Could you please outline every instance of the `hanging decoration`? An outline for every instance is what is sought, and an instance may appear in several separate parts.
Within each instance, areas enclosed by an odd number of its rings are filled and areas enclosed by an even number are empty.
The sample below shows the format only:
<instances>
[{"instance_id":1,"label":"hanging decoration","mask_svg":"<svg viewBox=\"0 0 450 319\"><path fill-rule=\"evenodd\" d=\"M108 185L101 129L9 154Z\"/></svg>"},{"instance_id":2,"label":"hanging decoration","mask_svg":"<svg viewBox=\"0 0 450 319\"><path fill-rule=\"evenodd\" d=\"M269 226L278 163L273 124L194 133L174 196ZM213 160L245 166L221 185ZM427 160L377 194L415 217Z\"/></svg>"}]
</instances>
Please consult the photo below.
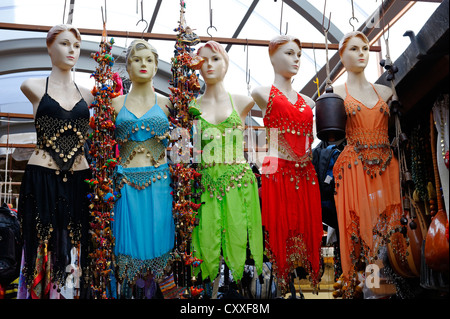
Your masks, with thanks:
<instances>
[{"instance_id":1,"label":"hanging decoration","mask_svg":"<svg viewBox=\"0 0 450 319\"><path fill-rule=\"evenodd\" d=\"M95 98L90 107L94 111L90 121L92 132L89 138L90 144L90 166L92 173L92 179L85 181L91 185L92 192L88 196L91 201L90 207L91 219L92 250L90 254L91 262L89 279L94 299L106 299L109 286L114 239L112 233L113 209L117 194L114 190L113 180L112 176L117 163L116 154L116 141L114 140L115 118L114 110L111 106L111 99L120 95L121 84L114 81L114 75L111 71L114 61L111 51L115 39L107 40L106 26L104 20L102 38L97 52L90 55L98 64L96 70L91 76L96 80L92 93Z\"/></svg>"},{"instance_id":2,"label":"hanging decoration","mask_svg":"<svg viewBox=\"0 0 450 319\"><path fill-rule=\"evenodd\" d=\"M171 60L172 78L170 82L170 100L173 105L170 114L172 148L171 152L174 163L170 168L172 177L173 199L173 215L176 227L177 238L173 254L173 261L177 284L186 288L180 298L199 298L202 288L194 288L196 277L191 277L193 267L198 267L202 261L193 257L190 247L192 232L198 221L196 217L197 212L201 205L200 200L202 191L201 180L201 174L196 171L196 164L193 159L195 155L193 147L194 143L192 131L194 130L193 122L200 112L195 106L200 87L196 71L201 68L203 60L194 54L194 46L200 42L198 37L186 23L185 18L185 11L186 5L185 1L180 0L180 15L179 26L174 30L177 34L177 40L175 44L174 56ZM181 159L177 161L174 157Z\"/></svg>"}]
</instances>

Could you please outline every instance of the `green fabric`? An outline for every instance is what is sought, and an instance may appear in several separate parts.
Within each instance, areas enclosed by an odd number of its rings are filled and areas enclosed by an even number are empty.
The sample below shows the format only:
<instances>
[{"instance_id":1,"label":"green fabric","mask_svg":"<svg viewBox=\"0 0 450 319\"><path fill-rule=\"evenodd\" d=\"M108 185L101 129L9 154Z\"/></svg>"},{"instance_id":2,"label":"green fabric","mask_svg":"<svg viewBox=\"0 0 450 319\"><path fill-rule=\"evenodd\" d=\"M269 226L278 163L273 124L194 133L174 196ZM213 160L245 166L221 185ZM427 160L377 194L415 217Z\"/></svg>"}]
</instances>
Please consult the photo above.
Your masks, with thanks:
<instances>
[{"instance_id":1,"label":"green fabric","mask_svg":"<svg viewBox=\"0 0 450 319\"><path fill-rule=\"evenodd\" d=\"M209 123L200 116L197 128L201 128L198 134L216 132L215 139L205 139L203 134L201 141L202 150L211 150L211 155L222 153L222 160L219 155L213 163L205 162L203 153L199 172L202 174L202 183L206 190L201 197L201 202L205 202L198 211L199 225L195 227L192 236L192 241L194 256L203 260L200 269L196 269L197 274L201 270L203 279L210 277L211 281L218 275L221 253L235 280L240 280L243 274L246 258L248 240L251 254L259 275L262 271L263 251L263 240L260 205L257 182L254 174L243 156L242 124L239 115L233 108L233 112L226 120L216 125ZM242 137L233 130L235 136L233 144L225 132L231 128L237 128ZM223 164L226 152L233 154L230 163ZM216 146L224 145L222 152Z\"/></svg>"}]
</instances>

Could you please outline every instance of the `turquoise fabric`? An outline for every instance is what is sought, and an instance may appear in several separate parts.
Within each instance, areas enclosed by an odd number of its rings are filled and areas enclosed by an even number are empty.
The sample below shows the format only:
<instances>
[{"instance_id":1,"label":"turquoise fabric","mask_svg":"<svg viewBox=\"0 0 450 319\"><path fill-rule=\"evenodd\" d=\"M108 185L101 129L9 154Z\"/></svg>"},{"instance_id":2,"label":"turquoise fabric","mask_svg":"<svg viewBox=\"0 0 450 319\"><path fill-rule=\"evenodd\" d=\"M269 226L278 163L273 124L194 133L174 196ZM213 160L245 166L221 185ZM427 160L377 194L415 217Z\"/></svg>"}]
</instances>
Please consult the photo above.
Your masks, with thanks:
<instances>
[{"instance_id":1,"label":"turquoise fabric","mask_svg":"<svg viewBox=\"0 0 450 319\"><path fill-rule=\"evenodd\" d=\"M136 117L133 113L129 111L125 105L128 96L125 96L124 104L116 118L116 123L115 137L119 145L119 149L121 157L120 164L126 164L133 152L143 147L156 160L160 159L165 153L168 143L167 139L158 140L157 136L162 136L169 131L169 122L167 116L158 104L155 95L155 103L145 114L140 117Z\"/></svg>"},{"instance_id":2,"label":"turquoise fabric","mask_svg":"<svg viewBox=\"0 0 450 319\"><path fill-rule=\"evenodd\" d=\"M125 107L125 102L116 119L116 138L120 145L119 149L122 160L116 167L116 172L115 176L116 186L120 191L120 196L115 204L114 211L113 234L115 238L114 254L118 268L117 274L120 280L126 280L133 284L138 277L147 275L150 271L156 276L162 276L174 245L175 237L175 228L172 213L172 193L169 165L166 163L158 166L132 167L125 167L129 159L133 157L132 150L148 146L148 141L152 141L159 148L147 150L151 155L150 159L158 159L164 156L168 140L161 140L155 137L163 135L169 130L169 123L166 115L156 102L145 114L138 118Z\"/></svg>"}]
</instances>

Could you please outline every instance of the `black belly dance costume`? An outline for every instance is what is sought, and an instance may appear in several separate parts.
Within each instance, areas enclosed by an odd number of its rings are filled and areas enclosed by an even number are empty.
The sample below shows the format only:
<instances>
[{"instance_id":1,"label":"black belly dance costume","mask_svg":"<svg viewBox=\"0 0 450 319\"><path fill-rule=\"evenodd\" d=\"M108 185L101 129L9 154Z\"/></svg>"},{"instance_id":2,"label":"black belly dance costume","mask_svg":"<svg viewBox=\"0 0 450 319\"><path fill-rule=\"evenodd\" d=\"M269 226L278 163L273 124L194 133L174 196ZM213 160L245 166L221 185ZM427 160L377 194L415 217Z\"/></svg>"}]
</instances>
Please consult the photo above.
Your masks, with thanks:
<instances>
[{"instance_id":1,"label":"black belly dance costume","mask_svg":"<svg viewBox=\"0 0 450 319\"><path fill-rule=\"evenodd\" d=\"M50 156L48 167L27 164L22 181L18 209L18 214L21 222L23 242L24 242L21 274L18 298L29 298L38 299L51 298L52 289L63 287L68 274L72 271L71 263L72 249L75 248L77 262L75 271L83 273L87 263L89 240L89 200L86 195L90 192L89 184L84 181L91 178L91 169L73 171L73 164L82 160L85 150L85 143L89 126L90 115L88 106L82 95L79 102L69 111L65 110L47 93L48 83L47 77L46 90L38 106L35 118L35 124L37 136L36 155L41 150L45 151L43 158ZM20 294L26 289L26 297Z\"/></svg>"}]
</instances>

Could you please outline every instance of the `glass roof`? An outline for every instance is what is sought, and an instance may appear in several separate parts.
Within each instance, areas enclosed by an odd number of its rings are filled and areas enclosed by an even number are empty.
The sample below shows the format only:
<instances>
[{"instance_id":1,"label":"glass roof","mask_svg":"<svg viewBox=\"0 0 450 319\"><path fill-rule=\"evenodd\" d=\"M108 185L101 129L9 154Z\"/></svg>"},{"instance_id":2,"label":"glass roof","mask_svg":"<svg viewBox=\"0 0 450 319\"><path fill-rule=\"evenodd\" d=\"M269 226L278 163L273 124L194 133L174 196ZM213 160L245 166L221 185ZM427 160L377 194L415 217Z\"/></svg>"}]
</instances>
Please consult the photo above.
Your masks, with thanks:
<instances>
[{"instance_id":1,"label":"glass roof","mask_svg":"<svg viewBox=\"0 0 450 319\"><path fill-rule=\"evenodd\" d=\"M357 29L378 10L383 0L370 0L284 0L226 0L186 0L186 22L199 36L208 37L233 38L259 40L267 41L278 34L285 33L299 37L302 42L323 44L325 40L321 27L323 12L327 18L331 15L331 26L328 38L330 43L338 43L332 40L333 35L340 37L353 29L351 22ZM134 1L112 0L74 0L72 24L78 28L102 30L102 7L106 8L107 30L113 30L133 32L143 32L148 27L145 22L138 22L143 18L151 26L151 33L175 35L174 29L178 26L180 7L180 0L138 0ZM247 95L252 88L261 85L270 85L274 78L266 47L234 44L229 48L230 64L225 83L227 90L232 93ZM53 26L67 21L71 1L63 0L2 0L0 4L0 22L44 26ZM410 3L408 10L394 25L390 25L389 32L390 55L393 61L406 49L410 42L409 38L402 36L407 29L417 33L441 2L437 1L410 1L398 0L397 2ZM304 48L299 73L294 79L293 85L296 90L301 91L314 79L316 72L326 65L325 49ZM382 37L380 42L374 43L382 48L381 52L371 52L370 63L366 70L369 81L373 82L377 80L383 71L378 64L379 59L385 56L386 48ZM157 48L160 59L169 63L173 53L174 40L155 40L148 40ZM45 37L46 32L31 32L0 29L0 41L34 37ZM16 79L17 85L15 98L24 100L18 88L22 80L20 75L0 75L0 83L6 80ZM127 46L133 38L114 37L116 42L115 46ZM89 78L89 74L78 75L77 80L92 86L94 81ZM82 35L83 41L99 42L101 37ZM5 102L0 102L0 112L12 112L5 108ZM345 81L345 76L341 76L336 82ZM337 52L329 50L329 58ZM251 76L247 86L247 73ZM0 84L0 92L4 91L4 86ZM38 77L47 72L38 72ZM324 82L326 78L320 78L320 83ZM154 24L150 24L154 16ZM249 11L249 18L245 19Z\"/></svg>"}]
</instances>

